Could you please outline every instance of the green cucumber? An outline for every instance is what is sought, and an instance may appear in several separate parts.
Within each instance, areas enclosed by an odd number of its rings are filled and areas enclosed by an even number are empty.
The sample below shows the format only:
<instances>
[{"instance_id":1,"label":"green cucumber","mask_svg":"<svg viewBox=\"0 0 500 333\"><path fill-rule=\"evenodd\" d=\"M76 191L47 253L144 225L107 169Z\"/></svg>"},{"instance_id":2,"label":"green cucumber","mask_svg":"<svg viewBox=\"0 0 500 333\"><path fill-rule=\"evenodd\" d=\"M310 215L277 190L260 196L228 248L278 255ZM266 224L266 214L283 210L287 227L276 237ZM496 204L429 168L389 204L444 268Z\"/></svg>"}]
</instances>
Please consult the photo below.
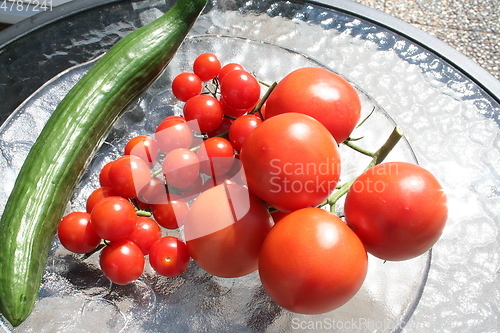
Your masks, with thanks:
<instances>
[{"instance_id":1,"label":"green cucumber","mask_svg":"<svg viewBox=\"0 0 500 333\"><path fill-rule=\"evenodd\" d=\"M129 34L116 43L67 94L54 111L30 151L20 171L0 221L0 311L13 326L21 324L31 313L37 298L49 250L58 226L70 198L87 165L111 129L115 121L144 91L161 73L169 63L206 4L208 0L179 0L170 10L155 21Z\"/></svg>"}]
</instances>

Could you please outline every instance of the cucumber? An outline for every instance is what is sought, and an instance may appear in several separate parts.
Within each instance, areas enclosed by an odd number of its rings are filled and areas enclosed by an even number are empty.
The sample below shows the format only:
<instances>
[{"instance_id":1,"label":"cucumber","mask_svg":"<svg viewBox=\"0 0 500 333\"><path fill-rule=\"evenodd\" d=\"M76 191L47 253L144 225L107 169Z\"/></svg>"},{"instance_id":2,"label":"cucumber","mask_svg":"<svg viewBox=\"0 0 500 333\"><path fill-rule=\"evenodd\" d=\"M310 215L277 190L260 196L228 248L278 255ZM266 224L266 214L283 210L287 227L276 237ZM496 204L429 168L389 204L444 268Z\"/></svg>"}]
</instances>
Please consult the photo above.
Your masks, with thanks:
<instances>
[{"instance_id":1,"label":"cucumber","mask_svg":"<svg viewBox=\"0 0 500 333\"><path fill-rule=\"evenodd\" d=\"M49 250L58 226L72 193L90 161L117 119L165 69L206 4L208 0L179 0L171 9L155 21L130 33L115 44L68 93L54 111L30 151L20 171L0 221L0 311L13 326L21 324L32 312L38 293Z\"/></svg>"}]
</instances>

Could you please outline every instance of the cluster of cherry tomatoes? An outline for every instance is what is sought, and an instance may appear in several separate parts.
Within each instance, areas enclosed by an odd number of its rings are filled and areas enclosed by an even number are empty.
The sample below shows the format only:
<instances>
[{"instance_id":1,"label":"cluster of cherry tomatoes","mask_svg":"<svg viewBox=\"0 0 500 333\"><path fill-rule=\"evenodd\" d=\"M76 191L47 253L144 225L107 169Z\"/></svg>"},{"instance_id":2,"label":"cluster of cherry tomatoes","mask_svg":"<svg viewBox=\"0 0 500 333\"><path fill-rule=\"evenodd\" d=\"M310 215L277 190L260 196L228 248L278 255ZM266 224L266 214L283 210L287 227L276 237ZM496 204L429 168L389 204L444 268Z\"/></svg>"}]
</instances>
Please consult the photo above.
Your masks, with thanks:
<instances>
[{"instance_id":1,"label":"cluster of cherry tomatoes","mask_svg":"<svg viewBox=\"0 0 500 333\"><path fill-rule=\"evenodd\" d=\"M141 276L148 256L150 265L158 274L171 277L181 274L192 260L209 273L223 278L235 278L257 271L264 288L275 302L293 312L315 314L330 311L344 304L355 295L363 283L367 272L367 251L384 260L406 260L426 252L439 238L447 217L446 198L437 180L426 170L416 165L403 162L382 163L368 169L353 182L347 193L343 219L325 209L340 183L341 158L338 146L347 140L360 119L361 102L355 88L341 76L321 68L301 68L290 73L275 85L265 85L239 64L231 63L223 66L215 54L203 53L194 60L192 72L181 73L172 80L172 91L175 97L184 103L182 116L169 116L160 123L152 136L141 135L130 140L125 147L123 156L105 165L100 174L100 187L88 197L86 211L70 213L61 220L58 232L60 241L68 250L78 253L89 253L106 243L100 255L101 268L109 279L118 284L128 284ZM168 229L181 229L183 237L163 236Z\"/></svg>"}]
</instances>

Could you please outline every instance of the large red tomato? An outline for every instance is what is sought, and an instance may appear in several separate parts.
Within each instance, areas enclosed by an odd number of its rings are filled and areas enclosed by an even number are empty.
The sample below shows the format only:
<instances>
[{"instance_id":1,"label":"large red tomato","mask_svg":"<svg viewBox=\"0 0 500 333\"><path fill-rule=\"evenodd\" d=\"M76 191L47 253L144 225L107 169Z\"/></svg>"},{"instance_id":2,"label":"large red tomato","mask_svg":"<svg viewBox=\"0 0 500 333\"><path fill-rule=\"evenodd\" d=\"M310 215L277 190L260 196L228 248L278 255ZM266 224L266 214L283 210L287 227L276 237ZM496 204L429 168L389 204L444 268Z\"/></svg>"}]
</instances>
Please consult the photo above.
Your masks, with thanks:
<instances>
[{"instance_id":1,"label":"large red tomato","mask_svg":"<svg viewBox=\"0 0 500 333\"><path fill-rule=\"evenodd\" d=\"M321 123L309 116L298 113L285 113L266 120L251 132L242 146L240 159L243 165L249 189L260 198L279 210L288 211L319 205L331 195L339 179L340 171L340 157L336 142L330 133Z\"/></svg>"},{"instance_id":2,"label":"large red tomato","mask_svg":"<svg viewBox=\"0 0 500 333\"><path fill-rule=\"evenodd\" d=\"M406 260L422 254L431 248L441 235L447 219L447 201L445 193L435 177L425 169L417 165L404 162L386 162L371 168L358 177L351 187L346 197L345 208L346 221L363 242L368 252L384 260Z\"/></svg>"},{"instance_id":3,"label":"large red tomato","mask_svg":"<svg viewBox=\"0 0 500 333\"><path fill-rule=\"evenodd\" d=\"M272 228L262 247L259 262L259 273L264 288L274 301L290 311L305 314L319 314L333 310L343 305L357 293L365 279L367 270L367 254L363 245L359 239L343 221L333 214L323 209L311 207L293 212L286 216Z\"/></svg>"},{"instance_id":4,"label":"large red tomato","mask_svg":"<svg viewBox=\"0 0 500 333\"><path fill-rule=\"evenodd\" d=\"M246 188L236 184L227 182L207 190L198 196L192 205L185 220L184 231L189 254L200 266L209 273L221 277L239 277L250 273L256 270L258 265L258 259L261 246L272 225L272 219L265 205L249 192Z\"/></svg>"},{"instance_id":5,"label":"large red tomato","mask_svg":"<svg viewBox=\"0 0 500 333\"><path fill-rule=\"evenodd\" d=\"M323 68L307 67L293 71L282 79L271 93L266 104L266 119L287 112L297 112L307 114L318 120L327 127L338 143L345 141L349 136L360 119L361 103L358 93L350 83L340 76Z\"/></svg>"}]
</instances>

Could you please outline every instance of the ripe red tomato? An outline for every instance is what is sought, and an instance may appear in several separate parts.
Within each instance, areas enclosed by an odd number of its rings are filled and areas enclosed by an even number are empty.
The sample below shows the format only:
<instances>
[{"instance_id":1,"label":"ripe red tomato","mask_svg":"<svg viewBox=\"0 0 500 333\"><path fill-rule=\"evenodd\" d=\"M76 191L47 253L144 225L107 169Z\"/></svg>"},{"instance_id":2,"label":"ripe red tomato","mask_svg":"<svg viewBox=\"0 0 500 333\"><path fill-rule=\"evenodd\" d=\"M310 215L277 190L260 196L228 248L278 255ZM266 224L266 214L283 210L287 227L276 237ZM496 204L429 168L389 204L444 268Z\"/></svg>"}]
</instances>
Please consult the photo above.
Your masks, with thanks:
<instances>
[{"instance_id":1,"label":"ripe red tomato","mask_svg":"<svg viewBox=\"0 0 500 333\"><path fill-rule=\"evenodd\" d=\"M358 177L351 187L347 195L344 208L346 220L365 245L367 251L375 256L385 260L405 260L421 255L432 247L441 235L447 219L447 199L442 187L437 180L429 171L415 164L404 162L386 162L371 168Z\"/></svg>"},{"instance_id":2,"label":"ripe red tomato","mask_svg":"<svg viewBox=\"0 0 500 333\"><path fill-rule=\"evenodd\" d=\"M185 148L178 148L169 152L164 159L162 166L162 170L167 184L177 188L186 188L195 182L199 175L200 165L199 160L196 154L190 150Z\"/></svg>"},{"instance_id":3,"label":"ripe red tomato","mask_svg":"<svg viewBox=\"0 0 500 333\"><path fill-rule=\"evenodd\" d=\"M244 143L240 154L249 188L257 196L279 210L290 211L318 205L328 198L334 190L340 175L340 157L336 142L328 131L321 123L309 116L298 113L285 113L266 120L251 132Z\"/></svg>"},{"instance_id":4,"label":"ripe red tomato","mask_svg":"<svg viewBox=\"0 0 500 333\"><path fill-rule=\"evenodd\" d=\"M128 240L120 240L122 241L111 242L111 244L105 247L101 253L100 258L100 265L103 272L107 278L115 284L124 285L131 283L140 277L143 273L145 262L144 256L140 248L132 242Z\"/></svg>"},{"instance_id":5,"label":"ripe red tomato","mask_svg":"<svg viewBox=\"0 0 500 333\"><path fill-rule=\"evenodd\" d=\"M194 73L184 72L179 74L173 79L172 84L172 92L174 96L182 102L186 102L188 99L201 93L203 88L203 83L200 77Z\"/></svg>"},{"instance_id":6,"label":"ripe red tomato","mask_svg":"<svg viewBox=\"0 0 500 333\"><path fill-rule=\"evenodd\" d=\"M156 221L148 217L142 216L138 216L136 220L136 225L134 230L130 236L128 236L128 240L132 241L134 243L140 248L144 255L149 254L150 249L153 243L162 237L162 232L160 227Z\"/></svg>"},{"instance_id":7,"label":"ripe red tomato","mask_svg":"<svg viewBox=\"0 0 500 333\"><path fill-rule=\"evenodd\" d=\"M110 167L108 176L111 184L111 187L115 193L125 198L133 198L137 197L141 190L149 184L151 177L151 172L147 163L139 157L132 155L124 155L126 156L119 157Z\"/></svg>"},{"instance_id":8,"label":"ripe red tomato","mask_svg":"<svg viewBox=\"0 0 500 333\"><path fill-rule=\"evenodd\" d=\"M223 81L222 80L225 76L225 75L231 71L236 70L244 70L243 66L239 64L235 63L231 63L224 65L220 70L218 76L219 81Z\"/></svg>"},{"instance_id":9,"label":"ripe red tomato","mask_svg":"<svg viewBox=\"0 0 500 333\"><path fill-rule=\"evenodd\" d=\"M200 172L212 177L217 177L227 173L233 164L234 160L235 154L232 144L227 139L220 137L213 137L204 141L196 153L200 162Z\"/></svg>"},{"instance_id":10,"label":"ripe red tomato","mask_svg":"<svg viewBox=\"0 0 500 333\"><path fill-rule=\"evenodd\" d=\"M320 121L331 133L338 143L345 141L354 129L360 118L361 103L358 93L350 83L340 76L323 68L306 67L293 71L282 79L271 93L266 103L265 115L267 119L282 113L291 112L297 112L307 114Z\"/></svg>"},{"instance_id":11,"label":"ripe red tomato","mask_svg":"<svg viewBox=\"0 0 500 333\"><path fill-rule=\"evenodd\" d=\"M95 190L91 193L87 199L86 204L86 210L89 214L90 213L95 205L100 201L105 198L111 196L117 196L117 194L109 187L100 187Z\"/></svg>"},{"instance_id":12,"label":"ripe red tomato","mask_svg":"<svg viewBox=\"0 0 500 333\"><path fill-rule=\"evenodd\" d=\"M159 148L162 152L167 153L174 149L179 148L189 148L193 142L193 135L192 130L189 125L183 117L175 116L170 116L163 120L160 125L158 125L155 131L154 137L157 143Z\"/></svg>"},{"instance_id":13,"label":"ripe red tomato","mask_svg":"<svg viewBox=\"0 0 500 333\"><path fill-rule=\"evenodd\" d=\"M217 56L211 53L203 53L196 57L193 63L193 70L196 75L203 81L208 81L214 79L218 75L221 68L221 63Z\"/></svg>"},{"instance_id":14,"label":"ripe red tomato","mask_svg":"<svg viewBox=\"0 0 500 333\"><path fill-rule=\"evenodd\" d=\"M97 248L101 241L101 239L94 230L90 222L90 214L85 212L72 212L65 216L61 221L58 227L58 237L62 245L68 250L74 253L78 253L82 254L91 252Z\"/></svg>"},{"instance_id":15,"label":"ripe red tomato","mask_svg":"<svg viewBox=\"0 0 500 333\"><path fill-rule=\"evenodd\" d=\"M170 194L170 200L164 203L152 205L152 210L154 218L158 224L167 229L175 229L179 228L184 225L184 223L189 207L188 203L179 196L173 195L175 194Z\"/></svg>"},{"instance_id":16,"label":"ripe red tomato","mask_svg":"<svg viewBox=\"0 0 500 333\"><path fill-rule=\"evenodd\" d=\"M134 231L136 224L136 211L134 206L125 198L116 196L110 196L99 201L94 207L91 213L91 220L92 226L98 236L106 240L112 241L125 239Z\"/></svg>"},{"instance_id":17,"label":"ripe red tomato","mask_svg":"<svg viewBox=\"0 0 500 333\"><path fill-rule=\"evenodd\" d=\"M259 262L259 274L264 288L275 302L290 311L303 314L319 314L333 310L343 305L357 293L365 279L367 270L367 254L361 241L340 218L320 208L311 207L302 209L291 213L285 217L271 229L262 246Z\"/></svg>"},{"instance_id":18,"label":"ripe red tomato","mask_svg":"<svg viewBox=\"0 0 500 333\"><path fill-rule=\"evenodd\" d=\"M109 171L114 161L110 161L104 165L99 174L99 182L102 187L111 187L111 183L109 179Z\"/></svg>"},{"instance_id":19,"label":"ripe red tomato","mask_svg":"<svg viewBox=\"0 0 500 333\"><path fill-rule=\"evenodd\" d=\"M145 161L148 165L150 167L154 166L157 160L159 151L158 145L154 139L145 135L141 135L133 138L128 141L124 149L124 155L134 155L139 157Z\"/></svg>"},{"instance_id":20,"label":"ripe red tomato","mask_svg":"<svg viewBox=\"0 0 500 333\"><path fill-rule=\"evenodd\" d=\"M243 276L256 270L258 265L258 258L261 246L272 225L272 220L266 206L244 187L233 183L225 183L209 189L199 195L192 205L186 217L184 229L189 255L207 272L216 276L229 278Z\"/></svg>"},{"instance_id":21,"label":"ripe red tomato","mask_svg":"<svg viewBox=\"0 0 500 333\"><path fill-rule=\"evenodd\" d=\"M216 130L222 123L224 114L219 101L214 97L210 95L205 95L198 95L191 98L184 104L183 110L186 121L196 121L199 128L199 132L206 133Z\"/></svg>"},{"instance_id":22,"label":"ripe red tomato","mask_svg":"<svg viewBox=\"0 0 500 333\"><path fill-rule=\"evenodd\" d=\"M245 70L232 70L224 76L220 83L220 87L221 97L227 105L235 109L247 109L252 107L257 104L257 103L260 98L260 85L256 78Z\"/></svg>"},{"instance_id":23,"label":"ripe red tomato","mask_svg":"<svg viewBox=\"0 0 500 333\"><path fill-rule=\"evenodd\" d=\"M241 148L244 142L250 133L262 123L262 119L257 116L252 114L247 114L249 115L244 115L235 120L231 126L229 130L229 138L231 143L236 151L241 151Z\"/></svg>"},{"instance_id":24,"label":"ripe red tomato","mask_svg":"<svg viewBox=\"0 0 500 333\"><path fill-rule=\"evenodd\" d=\"M174 277L183 273L188 267L190 257L189 257L186 244L181 240L172 236L165 236L156 241L151 247L149 255L149 260L152 267L159 275L170 277Z\"/></svg>"}]
</instances>

